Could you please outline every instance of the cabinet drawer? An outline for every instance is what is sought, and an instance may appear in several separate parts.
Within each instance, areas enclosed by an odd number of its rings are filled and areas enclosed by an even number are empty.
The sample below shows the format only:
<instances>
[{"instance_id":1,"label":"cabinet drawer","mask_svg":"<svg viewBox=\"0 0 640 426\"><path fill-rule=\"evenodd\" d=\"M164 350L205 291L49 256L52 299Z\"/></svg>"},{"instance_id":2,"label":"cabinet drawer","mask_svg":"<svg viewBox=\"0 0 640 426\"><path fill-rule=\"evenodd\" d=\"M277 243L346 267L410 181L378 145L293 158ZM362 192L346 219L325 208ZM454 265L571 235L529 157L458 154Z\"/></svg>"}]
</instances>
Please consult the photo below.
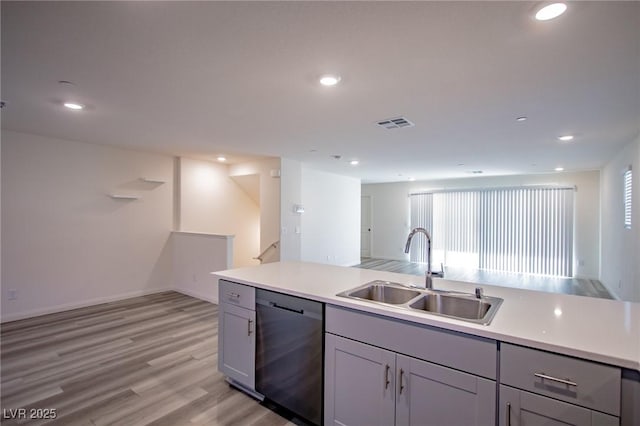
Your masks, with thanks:
<instances>
[{"instance_id":1,"label":"cabinet drawer","mask_svg":"<svg viewBox=\"0 0 640 426\"><path fill-rule=\"evenodd\" d=\"M491 379L496 381L496 368L497 344L494 340L473 336L451 331L343 308L327 305L325 318L326 331L341 336L390 350L416 358L431 362Z\"/></svg>"},{"instance_id":2,"label":"cabinet drawer","mask_svg":"<svg viewBox=\"0 0 640 426\"><path fill-rule=\"evenodd\" d=\"M228 303L249 309L255 310L255 288L248 286L224 280L219 280L219 303Z\"/></svg>"},{"instance_id":3,"label":"cabinet drawer","mask_svg":"<svg viewBox=\"0 0 640 426\"><path fill-rule=\"evenodd\" d=\"M500 382L514 387L611 414L615 416L620 416L621 371L617 368L553 353L502 343L500 353Z\"/></svg>"}]
</instances>

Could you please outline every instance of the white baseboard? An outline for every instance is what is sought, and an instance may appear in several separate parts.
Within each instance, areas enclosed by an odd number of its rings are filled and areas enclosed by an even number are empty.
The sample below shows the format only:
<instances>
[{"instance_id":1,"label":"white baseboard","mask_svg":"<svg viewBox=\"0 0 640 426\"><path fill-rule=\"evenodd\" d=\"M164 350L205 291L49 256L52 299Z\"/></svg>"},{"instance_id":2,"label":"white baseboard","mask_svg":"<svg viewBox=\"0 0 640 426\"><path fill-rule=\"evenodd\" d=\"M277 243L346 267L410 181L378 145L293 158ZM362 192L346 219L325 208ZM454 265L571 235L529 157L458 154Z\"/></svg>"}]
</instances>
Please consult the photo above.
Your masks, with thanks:
<instances>
[{"instance_id":1,"label":"white baseboard","mask_svg":"<svg viewBox=\"0 0 640 426\"><path fill-rule=\"evenodd\" d=\"M409 262L409 259L405 257L399 258L395 257L377 256L372 255L367 259L374 259L387 260L394 261Z\"/></svg>"},{"instance_id":2,"label":"white baseboard","mask_svg":"<svg viewBox=\"0 0 640 426\"><path fill-rule=\"evenodd\" d=\"M160 289L145 290L123 293L115 295L91 299L39 309L5 315L0 319L0 323L2 323L24 319L55 313L81 308L122 300L130 298L165 292L168 291L177 291L173 288L158 288Z\"/></svg>"},{"instance_id":3,"label":"white baseboard","mask_svg":"<svg viewBox=\"0 0 640 426\"><path fill-rule=\"evenodd\" d=\"M172 290L185 295L209 302L218 305L218 299L217 294L215 295L205 294L198 292L181 288L173 288Z\"/></svg>"}]
</instances>

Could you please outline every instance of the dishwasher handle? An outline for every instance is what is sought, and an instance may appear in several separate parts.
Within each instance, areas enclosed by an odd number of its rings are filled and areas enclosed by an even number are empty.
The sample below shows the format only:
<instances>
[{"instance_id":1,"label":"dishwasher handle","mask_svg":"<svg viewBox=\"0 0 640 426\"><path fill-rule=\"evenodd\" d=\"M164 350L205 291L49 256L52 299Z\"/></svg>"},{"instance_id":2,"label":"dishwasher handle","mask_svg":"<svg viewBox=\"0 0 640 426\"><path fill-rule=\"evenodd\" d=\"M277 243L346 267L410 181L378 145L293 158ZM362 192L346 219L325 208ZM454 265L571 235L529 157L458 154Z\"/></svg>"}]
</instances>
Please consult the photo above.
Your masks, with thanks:
<instances>
[{"instance_id":1,"label":"dishwasher handle","mask_svg":"<svg viewBox=\"0 0 640 426\"><path fill-rule=\"evenodd\" d=\"M286 306L280 305L274 302L269 302L269 304L271 307L280 309L299 314L304 315L304 309L299 309L291 308Z\"/></svg>"}]
</instances>

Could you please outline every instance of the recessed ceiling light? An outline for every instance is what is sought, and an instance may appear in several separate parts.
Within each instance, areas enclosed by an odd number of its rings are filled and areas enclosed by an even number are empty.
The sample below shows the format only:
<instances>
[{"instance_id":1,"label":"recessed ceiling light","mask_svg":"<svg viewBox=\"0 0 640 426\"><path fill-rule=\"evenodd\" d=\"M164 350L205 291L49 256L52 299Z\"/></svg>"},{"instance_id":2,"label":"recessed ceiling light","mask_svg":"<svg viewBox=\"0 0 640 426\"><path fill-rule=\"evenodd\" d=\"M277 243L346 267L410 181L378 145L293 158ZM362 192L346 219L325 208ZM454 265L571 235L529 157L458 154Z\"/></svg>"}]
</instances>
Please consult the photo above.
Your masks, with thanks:
<instances>
[{"instance_id":1,"label":"recessed ceiling light","mask_svg":"<svg viewBox=\"0 0 640 426\"><path fill-rule=\"evenodd\" d=\"M565 142L570 141L574 139L574 136L572 135L562 135L564 136L559 136L558 139Z\"/></svg>"},{"instance_id":2,"label":"recessed ceiling light","mask_svg":"<svg viewBox=\"0 0 640 426\"><path fill-rule=\"evenodd\" d=\"M527 117L525 116L519 116L521 117L517 117L516 120L516 121L521 122L526 121L527 119Z\"/></svg>"},{"instance_id":3,"label":"recessed ceiling light","mask_svg":"<svg viewBox=\"0 0 640 426\"><path fill-rule=\"evenodd\" d=\"M217 159L220 162L225 162L227 160L226 157L222 156L218 156Z\"/></svg>"},{"instance_id":4,"label":"recessed ceiling light","mask_svg":"<svg viewBox=\"0 0 640 426\"><path fill-rule=\"evenodd\" d=\"M355 165L354 166L359 164L359 161L357 160L351 160L350 163L351 165Z\"/></svg>"},{"instance_id":5,"label":"recessed ceiling light","mask_svg":"<svg viewBox=\"0 0 640 426\"><path fill-rule=\"evenodd\" d=\"M410 181L414 181L417 180L413 177L409 177L408 180Z\"/></svg>"},{"instance_id":6,"label":"recessed ceiling light","mask_svg":"<svg viewBox=\"0 0 640 426\"><path fill-rule=\"evenodd\" d=\"M65 102L63 105L68 108L74 110L80 110L84 109L84 105L78 103L72 102Z\"/></svg>"},{"instance_id":7,"label":"recessed ceiling light","mask_svg":"<svg viewBox=\"0 0 640 426\"><path fill-rule=\"evenodd\" d=\"M319 81L324 86L333 86L339 83L341 79L341 77L340 76L327 74L327 75L322 75Z\"/></svg>"},{"instance_id":8,"label":"recessed ceiling light","mask_svg":"<svg viewBox=\"0 0 640 426\"><path fill-rule=\"evenodd\" d=\"M559 171L564 171L564 168L562 167L557 167L556 166L555 171L561 172Z\"/></svg>"},{"instance_id":9,"label":"recessed ceiling light","mask_svg":"<svg viewBox=\"0 0 640 426\"><path fill-rule=\"evenodd\" d=\"M553 19L561 15L566 11L567 7L566 3L553 3L545 6L540 9L535 15L535 19L541 21L545 21Z\"/></svg>"}]
</instances>

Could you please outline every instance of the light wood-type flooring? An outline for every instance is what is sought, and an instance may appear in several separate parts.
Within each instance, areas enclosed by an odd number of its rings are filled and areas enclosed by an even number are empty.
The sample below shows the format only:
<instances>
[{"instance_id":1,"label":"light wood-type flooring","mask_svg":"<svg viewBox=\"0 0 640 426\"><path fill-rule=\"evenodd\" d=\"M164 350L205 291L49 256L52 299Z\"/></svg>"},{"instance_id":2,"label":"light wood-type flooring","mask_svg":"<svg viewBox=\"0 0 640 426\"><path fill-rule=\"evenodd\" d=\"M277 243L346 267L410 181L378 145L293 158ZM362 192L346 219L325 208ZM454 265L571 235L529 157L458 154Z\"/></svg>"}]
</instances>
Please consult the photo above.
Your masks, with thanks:
<instances>
[{"instance_id":1,"label":"light wood-type flooring","mask_svg":"<svg viewBox=\"0 0 640 426\"><path fill-rule=\"evenodd\" d=\"M609 299L613 299L609 291L597 280L570 278L561 278L531 275L525 274L446 267L445 272L445 278L451 280L510 287L539 291L569 294ZM393 260L369 258L362 258L360 264L355 266L361 268L387 271L415 275L424 275L426 268L426 264ZM432 269L440 271L439 265Z\"/></svg>"},{"instance_id":2,"label":"light wood-type flooring","mask_svg":"<svg viewBox=\"0 0 640 426\"><path fill-rule=\"evenodd\" d=\"M85 425L172 425L255 425L274 426L294 424L228 385L217 369L217 342L218 306L173 291L1 324L1 391L2 425L26 424ZM56 420L9 419L17 408L36 409L56 409Z\"/></svg>"}]
</instances>

